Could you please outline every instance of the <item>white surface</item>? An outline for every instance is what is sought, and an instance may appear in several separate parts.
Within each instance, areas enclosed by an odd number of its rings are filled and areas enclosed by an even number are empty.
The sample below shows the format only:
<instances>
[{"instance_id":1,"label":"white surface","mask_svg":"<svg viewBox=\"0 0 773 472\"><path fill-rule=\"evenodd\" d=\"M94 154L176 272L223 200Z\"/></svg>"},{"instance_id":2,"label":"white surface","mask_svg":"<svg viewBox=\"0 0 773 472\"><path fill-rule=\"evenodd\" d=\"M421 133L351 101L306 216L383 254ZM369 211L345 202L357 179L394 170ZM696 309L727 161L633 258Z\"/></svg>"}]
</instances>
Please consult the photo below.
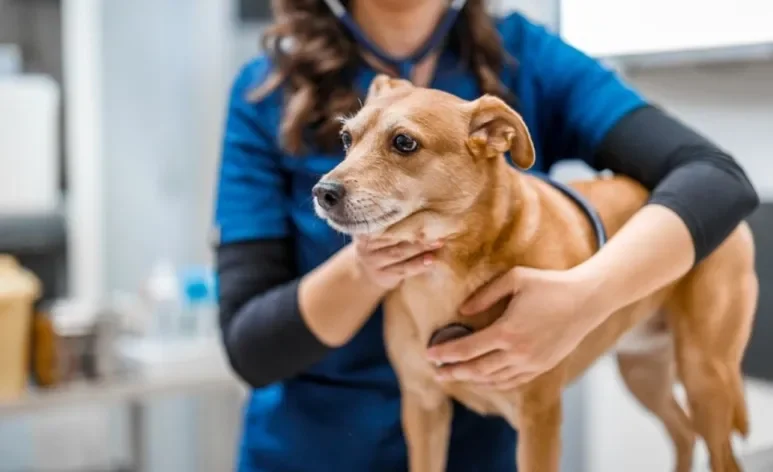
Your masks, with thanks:
<instances>
[{"instance_id":1,"label":"white surface","mask_svg":"<svg viewBox=\"0 0 773 472\"><path fill-rule=\"evenodd\" d=\"M0 75L0 213L44 214L56 211L60 204L59 179L59 114L60 94L58 86L54 80L46 76L30 75Z\"/></svg>"},{"instance_id":2,"label":"white surface","mask_svg":"<svg viewBox=\"0 0 773 472\"><path fill-rule=\"evenodd\" d=\"M11 74L16 74L21 73L22 65L20 49L17 44L4 43L0 43L0 75Z\"/></svg>"},{"instance_id":3,"label":"white surface","mask_svg":"<svg viewBox=\"0 0 773 472\"><path fill-rule=\"evenodd\" d=\"M118 377L97 382L80 382L56 389L35 391L14 401L0 402L0 417L11 415L42 412L46 409L52 408L61 409L65 412L80 407L93 407L100 403L113 403L134 400L145 400L153 396L172 393L195 394L203 390L232 388L243 390L242 386L229 370L211 363L200 365L195 362L181 362L175 364L173 369L164 370L164 375L146 375Z\"/></svg>"},{"instance_id":4,"label":"white surface","mask_svg":"<svg viewBox=\"0 0 773 472\"><path fill-rule=\"evenodd\" d=\"M206 405L192 411L181 410L183 417L168 416L187 398L194 395L223 392L236 392L241 397L246 391L231 371L217 342L211 342L171 343L164 347L157 344L135 344L125 351L137 361L135 365L144 367L142 371L94 382L78 382L51 390L36 390L14 401L0 403L0 419L22 415L35 415L33 450L38 452L28 470L48 471L101 470L112 469L116 461L110 446L111 440L121 436L123 431L115 431L105 419L105 406L122 404L129 401L140 402L147 408L146 428L139 433L146 437L146 447L151 458L156 447L160 447L165 457L169 457L169 447L179 443L180 438L192 434L191 428L200 428L208 434L215 434L215 439L209 438L197 449L183 446L183 452L197 460L213 460L211 454L219 454L225 463L236 446L232 437L237 428L236 419L229 416L239 415L238 404L232 401L218 409L219 416L200 425L198 416L208 410ZM160 467L162 471L231 470L223 467L197 469L175 463L175 467ZM160 424L167 433L155 440L151 430ZM161 409L166 414L159 418L156 409ZM0 471L5 472L4 464L0 463Z\"/></svg>"},{"instance_id":5,"label":"white surface","mask_svg":"<svg viewBox=\"0 0 773 472\"><path fill-rule=\"evenodd\" d=\"M498 14L507 14L513 11L517 11L528 17L531 20L542 24L551 29L557 26L556 24L557 20L558 0L499 0L487 3L495 10L493 11Z\"/></svg>"},{"instance_id":6,"label":"white surface","mask_svg":"<svg viewBox=\"0 0 773 472\"><path fill-rule=\"evenodd\" d=\"M726 0L561 0L560 24L562 34L567 41L590 55L598 57L611 57L643 54L720 48L773 43L773 29L770 24L773 19L773 2L766 0L738 0L732 3Z\"/></svg>"},{"instance_id":7,"label":"white surface","mask_svg":"<svg viewBox=\"0 0 773 472\"><path fill-rule=\"evenodd\" d=\"M178 374L191 370L219 371L226 373L231 371L218 336L187 339L131 338L121 340L118 344L118 352L123 361L127 362L138 375L154 377L159 375Z\"/></svg>"},{"instance_id":8,"label":"white surface","mask_svg":"<svg viewBox=\"0 0 773 472\"><path fill-rule=\"evenodd\" d=\"M643 410L625 388L620 378L613 358L608 357L601 360L589 371L586 394L587 406L586 444L589 448L585 470L596 472L647 472L672 470L674 456L671 444L659 421ZM736 441L736 454L742 455L773 446L773 385L747 379L746 389L751 425L751 434L746 442ZM707 458L704 445L700 442L696 450L696 470L704 470Z\"/></svg>"},{"instance_id":9,"label":"white surface","mask_svg":"<svg viewBox=\"0 0 773 472\"><path fill-rule=\"evenodd\" d=\"M193 35L191 47L199 61L206 65L198 67L195 86L197 99L193 113L198 117L193 133L198 139L195 146L202 154L194 192L197 199L194 204L198 210L193 225L194 234L203 235L194 239L193 251L196 255L195 260L210 263L213 255L210 238L204 236L210 234L214 212L215 192L220 160L223 126L225 119L230 86L237 69L242 64L234 65L232 57L238 48L238 43L241 35L235 23L237 5L236 1L224 1L196 0L195 30L197 34ZM251 44L253 56L258 49L259 42L256 37Z\"/></svg>"},{"instance_id":10,"label":"white surface","mask_svg":"<svg viewBox=\"0 0 773 472\"><path fill-rule=\"evenodd\" d=\"M104 263L103 164L103 115L102 74L103 52L101 48L102 40L102 0L63 0L62 8L63 71L65 86L67 161L68 181L67 212L69 295L83 300L100 300L103 293Z\"/></svg>"}]
</instances>

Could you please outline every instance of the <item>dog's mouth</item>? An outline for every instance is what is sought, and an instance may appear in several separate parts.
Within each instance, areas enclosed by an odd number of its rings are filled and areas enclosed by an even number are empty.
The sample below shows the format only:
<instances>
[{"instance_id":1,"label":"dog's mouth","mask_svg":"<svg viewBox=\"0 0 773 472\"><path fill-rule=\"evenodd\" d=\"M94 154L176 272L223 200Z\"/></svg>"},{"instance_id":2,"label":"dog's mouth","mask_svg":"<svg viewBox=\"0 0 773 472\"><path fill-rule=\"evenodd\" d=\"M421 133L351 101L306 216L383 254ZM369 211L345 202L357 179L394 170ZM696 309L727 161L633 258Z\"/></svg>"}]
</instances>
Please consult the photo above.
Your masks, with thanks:
<instances>
[{"instance_id":1,"label":"dog's mouth","mask_svg":"<svg viewBox=\"0 0 773 472\"><path fill-rule=\"evenodd\" d=\"M349 209L342 215L322 211L321 215L328 223L332 227L338 231L349 235L370 234L380 232L403 218L402 211L398 209L394 208L387 210L370 214Z\"/></svg>"}]
</instances>

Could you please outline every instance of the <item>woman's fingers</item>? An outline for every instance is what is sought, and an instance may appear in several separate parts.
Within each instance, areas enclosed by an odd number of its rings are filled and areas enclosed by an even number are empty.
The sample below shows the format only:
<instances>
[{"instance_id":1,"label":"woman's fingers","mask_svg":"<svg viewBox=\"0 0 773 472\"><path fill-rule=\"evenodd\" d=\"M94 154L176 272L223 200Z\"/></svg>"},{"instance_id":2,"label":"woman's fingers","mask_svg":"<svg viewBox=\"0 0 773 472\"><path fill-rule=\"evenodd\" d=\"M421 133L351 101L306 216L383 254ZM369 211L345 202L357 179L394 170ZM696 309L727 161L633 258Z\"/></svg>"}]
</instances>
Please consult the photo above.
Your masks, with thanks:
<instances>
[{"instance_id":1,"label":"woman's fingers","mask_svg":"<svg viewBox=\"0 0 773 472\"><path fill-rule=\"evenodd\" d=\"M395 242L384 238L361 236L355 236L354 241L360 251L369 252L373 252L386 247L392 246L396 244Z\"/></svg>"},{"instance_id":2,"label":"woman's fingers","mask_svg":"<svg viewBox=\"0 0 773 472\"><path fill-rule=\"evenodd\" d=\"M423 243L412 243L404 242L395 245L384 247L370 253L366 256L373 267L380 269L384 269L402 262L407 262L424 253L437 249L443 245L440 243L427 244Z\"/></svg>"},{"instance_id":3,"label":"woman's fingers","mask_svg":"<svg viewBox=\"0 0 773 472\"><path fill-rule=\"evenodd\" d=\"M433 253L429 252L424 252L407 260L393 264L383 269L385 273L402 279L414 276L424 272L431 266L434 261Z\"/></svg>"},{"instance_id":4,"label":"woman's fingers","mask_svg":"<svg viewBox=\"0 0 773 472\"><path fill-rule=\"evenodd\" d=\"M506 296L512 294L517 290L518 280L518 269L516 268L507 272L493 281L490 282L471 296L463 305L460 309L461 313L465 315L473 315L485 310Z\"/></svg>"},{"instance_id":5,"label":"woman's fingers","mask_svg":"<svg viewBox=\"0 0 773 472\"><path fill-rule=\"evenodd\" d=\"M424 272L434 263L434 251L443 246L442 242L424 243L416 243L404 242L396 244L392 242L387 244L383 239L373 238L357 237L353 240L357 259L360 266L371 280L380 286L389 289L393 288L404 279Z\"/></svg>"},{"instance_id":6,"label":"woman's fingers","mask_svg":"<svg viewBox=\"0 0 773 472\"><path fill-rule=\"evenodd\" d=\"M428 350L427 354L429 359L438 365L456 363L469 361L493 351L509 347L499 329L493 326L490 326L465 337L434 346Z\"/></svg>"},{"instance_id":7,"label":"woman's fingers","mask_svg":"<svg viewBox=\"0 0 773 472\"><path fill-rule=\"evenodd\" d=\"M456 364L445 365L437 369L436 374L438 379L442 381L455 380L469 381L483 383L490 383L501 377L497 377L497 374L511 368L511 362L506 352L501 350L497 350L489 353L480 357L467 362Z\"/></svg>"}]
</instances>

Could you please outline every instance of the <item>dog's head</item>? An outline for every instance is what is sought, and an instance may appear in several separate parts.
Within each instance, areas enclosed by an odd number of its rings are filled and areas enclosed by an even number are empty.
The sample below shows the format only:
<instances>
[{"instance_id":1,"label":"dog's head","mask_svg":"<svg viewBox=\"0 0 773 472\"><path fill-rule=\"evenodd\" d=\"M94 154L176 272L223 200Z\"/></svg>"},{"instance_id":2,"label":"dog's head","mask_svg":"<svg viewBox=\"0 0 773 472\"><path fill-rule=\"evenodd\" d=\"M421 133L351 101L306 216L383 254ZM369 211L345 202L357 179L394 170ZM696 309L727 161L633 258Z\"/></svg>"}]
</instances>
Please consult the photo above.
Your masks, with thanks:
<instances>
[{"instance_id":1,"label":"dog's head","mask_svg":"<svg viewBox=\"0 0 773 472\"><path fill-rule=\"evenodd\" d=\"M408 223L419 232L431 217L434 222L453 218L470 208L487 185L492 184L492 173L499 167L493 163L509 150L514 163L524 170L534 163L534 149L526 127L521 117L501 100L492 96L485 96L473 102L466 101L444 92L416 87L409 82L380 75L373 80L363 107L356 115L343 121L341 137L346 153L345 159L318 182L313 191L316 212L334 228L348 234L378 234L398 223Z\"/></svg>"}]
</instances>

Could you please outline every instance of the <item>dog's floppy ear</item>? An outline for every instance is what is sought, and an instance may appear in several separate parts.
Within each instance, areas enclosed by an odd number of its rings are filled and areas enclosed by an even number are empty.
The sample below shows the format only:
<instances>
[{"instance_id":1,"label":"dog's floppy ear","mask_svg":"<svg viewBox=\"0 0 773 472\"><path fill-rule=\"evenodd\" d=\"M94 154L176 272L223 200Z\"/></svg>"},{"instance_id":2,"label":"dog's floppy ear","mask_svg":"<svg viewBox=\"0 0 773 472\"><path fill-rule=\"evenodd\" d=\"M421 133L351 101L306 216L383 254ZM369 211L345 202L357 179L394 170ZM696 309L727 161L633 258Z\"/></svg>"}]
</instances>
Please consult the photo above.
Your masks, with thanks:
<instances>
[{"instance_id":1,"label":"dog's floppy ear","mask_svg":"<svg viewBox=\"0 0 773 472\"><path fill-rule=\"evenodd\" d=\"M397 78L393 78L385 74L379 74L371 82L367 95L366 100L380 96L385 92L402 88L413 87L413 84L407 80Z\"/></svg>"},{"instance_id":2,"label":"dog's floppy ear","mask_svg":"<svg viewBox=\"0 0 773 472\"><path fill-rule=\"evenodd\" d=\"M535 161L535 152L529 131L520 115L499 98L489 95L485 95L479 99L471 103L471 114L469 135L467 143L468 148L473 155L480 157L494 157L510 151L513 162L520 168L525 170L531 167Z\"/></svg>"}]
</instances>

